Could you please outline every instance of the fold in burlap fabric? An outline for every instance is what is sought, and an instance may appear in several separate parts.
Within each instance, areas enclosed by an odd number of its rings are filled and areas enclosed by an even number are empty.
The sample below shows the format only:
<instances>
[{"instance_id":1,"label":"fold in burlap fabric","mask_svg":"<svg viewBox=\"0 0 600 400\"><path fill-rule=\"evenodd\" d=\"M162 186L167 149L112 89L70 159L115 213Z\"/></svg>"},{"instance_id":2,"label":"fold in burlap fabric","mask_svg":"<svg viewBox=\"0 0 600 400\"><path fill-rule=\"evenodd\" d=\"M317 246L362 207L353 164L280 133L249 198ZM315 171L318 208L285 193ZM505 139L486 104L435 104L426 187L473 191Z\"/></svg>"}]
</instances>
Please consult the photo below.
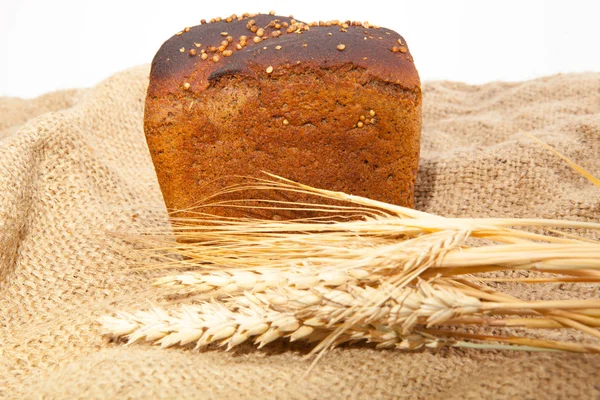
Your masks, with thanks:
<instances>
[{"instance_id":1,"label":"fold in burlap fabric","mask_svg":"<svg viewBox=\"0 0 600 400\"><path fill-rule=\"evenodd\" d=\"M532 353L451 349L408 353L360 346L339 348L328 354L308 377L302 377L311 362L304 359L306 348L277 342L260 351L247 347L227 353L219 350L161 349L146 345L121 346L101 337L97 317L119 309L133 311L160 302L148 283L157 272L129 272L128 256L132 251L112 232L129 232L144 227L165 224L166 214L144 138L142 123L148 67L141 67L119 73L92 89L52 93L34 100L0 99L0 395L9 398L334 398L596 398L600 395L599 356L562 353ZM422 159L416 194L418 209L451 216L555 217L595 221L600 220L600 192L557 158L521 133L532 132L599 176L600 172L600 73L556 75L523 83L495 83L477 86L446 82L424 83ZM523 296L539 298L600 297L599 285L545 284L523 292ZM574 337L571 331L550 331L548 337L566 340Z\"/></svg>"}]
</instances>

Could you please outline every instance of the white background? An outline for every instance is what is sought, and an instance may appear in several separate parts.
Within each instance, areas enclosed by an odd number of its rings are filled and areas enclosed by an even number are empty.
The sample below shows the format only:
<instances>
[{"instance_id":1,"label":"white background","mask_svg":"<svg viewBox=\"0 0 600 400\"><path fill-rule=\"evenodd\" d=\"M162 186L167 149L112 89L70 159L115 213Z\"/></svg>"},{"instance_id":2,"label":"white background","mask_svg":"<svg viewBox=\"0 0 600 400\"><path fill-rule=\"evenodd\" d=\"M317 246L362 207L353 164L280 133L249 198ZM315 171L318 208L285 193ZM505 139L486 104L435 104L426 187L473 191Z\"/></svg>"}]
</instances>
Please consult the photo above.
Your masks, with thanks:
<instances>
[{"instance_id":1,"label":"white background","mask_svg":"<svg viewBox=\"0 0 600 400\"><path fill-rule=\"evenodd\" d=\"M398 31L407 41L423 81L444 79L478 83L500 80L514 81L565 72L600 71L600 2L595 0L543 1L528 0L480 1L378 1L335 2L306 0L282 1L249 1L225 0L208 2L199 0L165 1L87 0L0 0L0 96L33 97L52 90L77 87L89 87L118 71L136 65L150 63L154 54L165 40L185 26L197 25L201 19L246 12L268 12L273 9L282 15L292 15L306 22L331 19L366 21Z\"/></svg>"}]
</instances>

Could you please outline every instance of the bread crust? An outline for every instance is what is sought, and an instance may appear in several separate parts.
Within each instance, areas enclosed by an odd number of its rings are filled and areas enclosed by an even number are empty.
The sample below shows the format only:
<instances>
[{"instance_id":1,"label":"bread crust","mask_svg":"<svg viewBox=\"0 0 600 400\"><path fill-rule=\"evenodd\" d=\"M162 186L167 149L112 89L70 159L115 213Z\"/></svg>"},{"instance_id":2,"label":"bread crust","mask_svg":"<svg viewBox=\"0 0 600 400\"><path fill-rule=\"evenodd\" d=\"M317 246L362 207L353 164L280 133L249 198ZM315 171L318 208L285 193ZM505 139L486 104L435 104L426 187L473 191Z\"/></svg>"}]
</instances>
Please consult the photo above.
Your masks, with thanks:
<instances>
[{"instance_id":1,"label":"bread crust","mask_svg":"<svg viewBox=\"0 0 600 400\"><path fill-rule=\"evenodd\" d=\"M395 83L408 90L417 90L420 86L420 80L411 55L403 37L390 29L359 26L350 26L341 29L339 25L310 27L305 31L288 33L281 29L282 33L278 38L270 35L278 29L269 27L269 23L276 21L290 23L290 17L266 15L261 14L251 18L228 22L223 21L190 27L189 31L173 36L162 45L153 59L150 77L152 84L149 88L148 95L155 96L178 92L185 81L190 83L192 92L204 91L209 85L211 81L225 75L253 75L255 69L265 69L271 65L276 71L279 67L302 63L313 63L324 68L334 67L349 63L365 70L372 76L386 82ZM205 61L199 56L202 49L219 46L228 35L234 39L228 47L232 51L232 55L228 57L209 52L210 57ZM265 39L255 44L252 39L256 35L247 28L249 20L255 20L257 26L263 27ZM247 45L240 50L234 49L241 36L248 36ZM404 47L405 53L391 51L395 47ZM219 55L219 61L212 62L212 54ZM336 50L339 44L345 45L344 51ZM189 56L189 50L196 50L196 56ZM276 46L281 46L281 50L276 50Z\"/></svg>"}]
</instances>

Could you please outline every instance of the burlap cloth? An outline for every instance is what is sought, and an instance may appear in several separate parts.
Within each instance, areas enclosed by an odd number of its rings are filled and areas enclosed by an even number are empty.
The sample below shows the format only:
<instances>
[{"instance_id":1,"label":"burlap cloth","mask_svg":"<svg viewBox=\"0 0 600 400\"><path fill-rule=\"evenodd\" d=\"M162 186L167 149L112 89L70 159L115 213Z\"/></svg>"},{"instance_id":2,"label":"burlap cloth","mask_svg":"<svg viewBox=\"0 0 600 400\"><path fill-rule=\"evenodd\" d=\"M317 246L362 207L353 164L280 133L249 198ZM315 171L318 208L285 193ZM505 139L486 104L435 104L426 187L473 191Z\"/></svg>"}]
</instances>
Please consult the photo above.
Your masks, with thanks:
<instances>
[{"instance_id":1,"label":"burlap cloth","mask_svg":"<svg viewBox=\"0 0 600 400\"><path fill-rule=\"evenodd\" d=\"M92 89L56 92L34 100L0 99L0 395L9 398L401 398L600 398L599 356L560 353L532 353L451 349L407 353L362 346L339 348L327 355L307 378L301 377L311 363L303 358L307 348L279 343L258 351L246 346L228 353L221 351L163 350L145 345L124 346L108 342L100 335L96 317L117 309L134 311L156 301L155 293L148 289L149 279L157 273L129 273L127 259L130 250L112 233L165 223L165 212L142 130L144 99L149 68L139 67L117 74ZM423 142L416 204L419 209L451 216L504 216L555 217L598 221L600 217L600 191L574 173L563 162L523 135L524 130L535 134L600 176L600 73L556 75L522 83L495 83L477 86L448 82L424 83ZM524 297L600 297L598 285L538 285ZM549 332L551 338L569 339L573 333Z\"/></svg>"}]
</instances>

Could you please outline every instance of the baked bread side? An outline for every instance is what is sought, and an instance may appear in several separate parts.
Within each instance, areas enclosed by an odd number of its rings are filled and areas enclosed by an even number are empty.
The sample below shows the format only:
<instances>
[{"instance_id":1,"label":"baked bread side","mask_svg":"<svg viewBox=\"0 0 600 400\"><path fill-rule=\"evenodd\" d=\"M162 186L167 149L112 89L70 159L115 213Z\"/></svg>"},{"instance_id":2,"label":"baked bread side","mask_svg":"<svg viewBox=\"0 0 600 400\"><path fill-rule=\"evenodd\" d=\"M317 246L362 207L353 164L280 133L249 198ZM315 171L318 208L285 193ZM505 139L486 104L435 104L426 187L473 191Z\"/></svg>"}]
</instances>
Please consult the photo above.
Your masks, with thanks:
<instances>
[{"instance_id":1,"label":"baked bread side","mask_svg":"<svg viewBox=\"0 0 600 400\"><path fill-rule=\"evenodd\" d=\"M412 207L419 152L421 124L421 95L419 77L404 39L389 29L336 21L319 24L305 24L286 17L269 15L255 15L223 20L186 29L165 42L153 59L146 105L144 126L149 147L166 204L169 209L186 209L228 185L224 177L238 175L261 177L260 171L266 171L310 185L368 197L400 205ZM220 215L240 215L229 209L214 209Z\"/></svg>"}]
</instances>

